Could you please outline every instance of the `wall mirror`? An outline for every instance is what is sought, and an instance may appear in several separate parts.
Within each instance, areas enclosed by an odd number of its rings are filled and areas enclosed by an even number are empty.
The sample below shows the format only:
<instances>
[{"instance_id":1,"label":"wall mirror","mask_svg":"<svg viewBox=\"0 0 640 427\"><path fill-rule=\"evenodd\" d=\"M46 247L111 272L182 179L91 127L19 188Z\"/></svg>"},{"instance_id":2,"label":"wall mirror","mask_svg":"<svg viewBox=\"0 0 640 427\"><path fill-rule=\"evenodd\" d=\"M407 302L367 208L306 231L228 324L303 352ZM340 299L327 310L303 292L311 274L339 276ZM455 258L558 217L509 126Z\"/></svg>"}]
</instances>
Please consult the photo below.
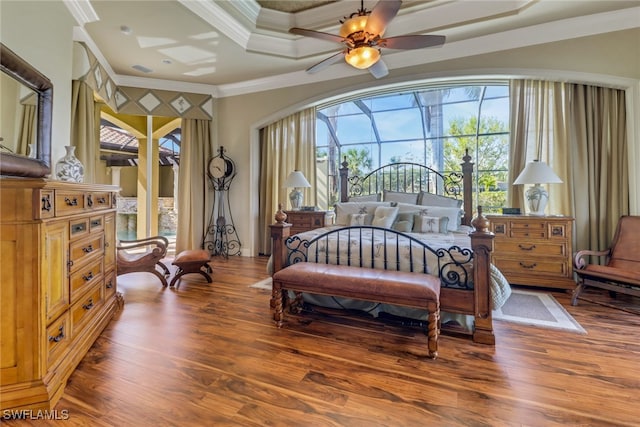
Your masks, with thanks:
<instances>
[{"instance_id":1,"label":"wall mirror","mask_svg":"<svg viewBox=\"0 0 640 427\"><path fill-rule=\"evenodd\" d=\"M53 85L50 80L4 45L0 43L0 100L1 104L0 115L0 175L28 177L43 177L51 173L51 138Z\"/></svg>"}]
</instances>

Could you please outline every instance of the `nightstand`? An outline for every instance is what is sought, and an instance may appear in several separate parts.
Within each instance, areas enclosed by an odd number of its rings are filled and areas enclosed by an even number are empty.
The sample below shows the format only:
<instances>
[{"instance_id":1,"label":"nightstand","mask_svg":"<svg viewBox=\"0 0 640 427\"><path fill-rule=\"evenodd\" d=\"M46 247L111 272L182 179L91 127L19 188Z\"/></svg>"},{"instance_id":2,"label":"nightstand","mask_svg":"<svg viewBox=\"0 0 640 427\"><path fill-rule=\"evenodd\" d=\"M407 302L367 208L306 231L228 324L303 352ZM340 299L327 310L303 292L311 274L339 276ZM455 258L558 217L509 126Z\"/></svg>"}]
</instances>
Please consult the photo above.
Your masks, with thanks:
<instances>
[{"instance_id":1,"label":"nightstand","mask_svg":"<svg viewBox=\"0 0 640 427\"><path fill-rule=\"evenodd\" d=\"M501 215L486 215L490 222L490 230L495 234L494 249L491 255L493 264L500 270L511 284L567 289L574 289L576 285L573 277L572 248L572 229L574 218L561 216Z\"/></svg>"},{"instance_id":2,"label":"nightstand","mask_svg":"<svg viewBox=\"0 0 640 427\"><path fill-rule=\"evenodd\" d=\"M287 217L286 222L292 224L290 235L323 227L330 225L332 217L332 211L306 211L298 210L296 211L285 211Z\"/></svg>"}]
</instances>

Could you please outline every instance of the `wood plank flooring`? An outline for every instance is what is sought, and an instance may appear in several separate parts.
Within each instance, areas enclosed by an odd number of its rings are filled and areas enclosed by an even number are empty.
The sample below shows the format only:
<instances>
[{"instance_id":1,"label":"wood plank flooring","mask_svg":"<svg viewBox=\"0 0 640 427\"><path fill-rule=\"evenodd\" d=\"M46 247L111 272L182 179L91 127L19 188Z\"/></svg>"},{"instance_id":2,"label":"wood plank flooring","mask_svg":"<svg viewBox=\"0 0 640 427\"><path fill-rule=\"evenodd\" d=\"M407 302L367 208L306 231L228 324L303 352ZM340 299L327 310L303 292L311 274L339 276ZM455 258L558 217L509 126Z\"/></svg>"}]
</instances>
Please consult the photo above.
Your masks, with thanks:
<instances>
[{"instance_id":1,"label":"wood plank flooring","mask_svg":"<svg viewBox=\"0 0 640 427\"><path fill-rule=\"evenodd\" d=\"M495 321L496 347L477 345L465 337L441 336L437 360L426 358L426 339L421 331L343 313L312 313L288 317L289 321L281 330L274 327L269 310L270 291L248 287L265 276L265 258L213 258L214 284L207 284L199 275L187 275L176 289L162 288L156 277L145 273L120 276L117 284L125 299L125 307L109 325L71 377L56 411L68 411L68 421L38 421L37 425L94 426L470 426L628 426L640 424L640 406L637 401L640 388L640 316L582 300L576 308L569 305L569 294L552 293L587 331L587 336ZM33 425L25 421L4 421L6 426ZM591 298L598 298L602 291L587 292Z\"/></svg>"}]
</instances>

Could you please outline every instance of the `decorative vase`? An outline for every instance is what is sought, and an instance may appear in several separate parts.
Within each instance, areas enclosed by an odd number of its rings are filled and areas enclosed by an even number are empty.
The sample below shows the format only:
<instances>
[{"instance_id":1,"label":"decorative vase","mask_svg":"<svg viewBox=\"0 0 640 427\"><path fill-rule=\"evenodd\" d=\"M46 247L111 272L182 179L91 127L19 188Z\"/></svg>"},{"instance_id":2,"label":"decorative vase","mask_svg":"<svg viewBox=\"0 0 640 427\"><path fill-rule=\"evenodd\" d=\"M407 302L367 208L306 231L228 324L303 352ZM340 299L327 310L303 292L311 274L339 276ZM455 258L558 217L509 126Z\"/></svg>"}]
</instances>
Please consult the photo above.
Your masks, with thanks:
<instances>
[{"instance_id":1,"label":"decorative vase","mask_svg":"<svg viewBox=\"0 0 640 427\"><path fill-rule=\"evenodd\" d=\"M65 146L66 152L65 156L58 160L55 168L56 178L61 181L76 182L80 183L83 182L84 174L84 167L80 161L75 156L75 146Z\"/></svg>"}]
</instances>

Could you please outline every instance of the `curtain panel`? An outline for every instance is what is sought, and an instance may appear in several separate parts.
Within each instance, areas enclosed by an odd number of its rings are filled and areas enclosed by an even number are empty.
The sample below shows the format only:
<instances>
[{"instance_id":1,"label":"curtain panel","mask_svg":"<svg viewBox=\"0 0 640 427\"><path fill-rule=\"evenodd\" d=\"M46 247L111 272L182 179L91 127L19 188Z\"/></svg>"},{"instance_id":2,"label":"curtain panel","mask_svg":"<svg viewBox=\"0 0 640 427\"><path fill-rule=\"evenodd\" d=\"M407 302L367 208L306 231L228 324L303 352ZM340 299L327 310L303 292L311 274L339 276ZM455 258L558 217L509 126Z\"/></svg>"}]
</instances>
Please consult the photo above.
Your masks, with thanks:
<instances>
[{"instance_id":1,"label":"curtain panel","mask_svg":"<svg viewBox=\"0 0 640 427\"><path fill-rule=\"evenodd\" d=\"M298 170L302 171L312 187L303 189L305 205L316 205L316 166L315 139L316 111L314 107L293 114L269 125L260 130L260 150L259 229L260 235L258 245L259 254L271 254L271 243L269 225L274 222L274 215L280 203L284 209L289 208L288 193L291 189L284 188L283 184L291 171Z\"/></svg>"},{"instance_id":2,"label":"curtain panel","mask_svg":"<svg viewBox=\"0 0 640 427\"><path fill-rule=\"evenodd\" d=\"M198 249L202 247L204 237L210 212L213 204L212 193L208 187L208 180L206 172L209 159L213 156L213 150L211 134L211 120L189 119L182 118L182 132L180 155L180 163L178 169L178 183L177 212L178 216L176 238L176 253L189 249Z\"/></svg>"},{"instance_id":3,"label":"curtain panel","mask_svg":"<svg viewBox=\"0 0 640 427\"><path fill-rule=\"evenodd\" d=\"M100 140L99 133L100 129L99 122L100 124L99 105L94 102L94 90L86 83L75 79L72 83L71 134L71 145L76 147L75 154L78 159L84 166L84 182L89 183L95 183L96 162L99 160Z\"/></svg>"},{"instance_id":4,"label":"curtain panel","mask_svg":"<svg viewBox=\"0 0 640 427\"><path fill-rule=\"evenodd\" d=\"M599 250L609 246L619 217L629 213L629 179L627 150L625 92L621 90L576 84L530 80L512 80L510 84L511 110L511 126L509 182L513 182L528 162L537 159L546 162L562 180L564 184L552 184L549 190L549 213L575 217L574 240L576 250L589 249ZM508 205L523 208L524 204L524 186L512 186L508 196Z\"/></svg>"}]
</instances>

